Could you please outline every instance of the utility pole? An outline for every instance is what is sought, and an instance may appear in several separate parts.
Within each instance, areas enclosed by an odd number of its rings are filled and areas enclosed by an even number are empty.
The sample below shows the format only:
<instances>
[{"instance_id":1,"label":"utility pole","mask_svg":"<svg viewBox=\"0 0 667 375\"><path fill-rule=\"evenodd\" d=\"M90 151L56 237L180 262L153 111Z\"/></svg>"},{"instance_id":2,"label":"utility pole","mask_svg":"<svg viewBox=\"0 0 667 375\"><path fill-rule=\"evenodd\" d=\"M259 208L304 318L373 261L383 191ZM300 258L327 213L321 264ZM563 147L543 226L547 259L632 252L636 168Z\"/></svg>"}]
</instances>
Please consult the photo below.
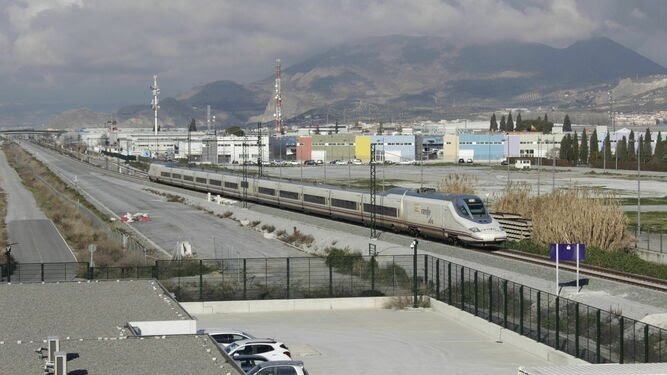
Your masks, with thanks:
<instances>
[{"instance_id":1,"label":"utility pole","mask_svg":"<svg viewBox=\"0 0 667 375\"><path fill-rule=\"evenodd\" d=\"M371 208L370 217L370 239L377 239L376 220L377 220L376 213L376 195L377 191L376 170L375 156L376 150L376 144L371 142L371 157L369 165L370 167L370 210Z\"/></svg>"},{"instance_id":2,"label":"utility pole","mask_svg":"<svg viewBox=\"0 0 667 375\"><path fill-rule=\"evenodd\" d=\"M538 176L537 189L537 193L538 197L540 196L541 178L541 139L542 138L538 137L538 153L537 157L538 157L537 161L538 165Z\"/></svg>"},{"instance_id":3,"label":"utility pole","mask_svg":"<svg viewBox=\"0 0 667 375\"><path fill-rule=\"evenodd\" d=\"M157 154L158 148L158 114L159 104L158 97L160 92L157 81L157 75L153 75L153 83L150 87L152 94L153 98L151 103L151 107L154 113L154 133L156 145L155 154Z\"/></svg>"},{"instance_id":4,"label":"utility pole","mask_svg":"<svg viewBox=\"0 0 667 375\"><path fill-rule=\"evenodd\" d=\"M257 161L258 165L258 177L261 178L263 174L262 168L263 152L261 140L262 135L261 128L261 122L257 122L257 132L258 136L257 137L258 157Z\"/></svg>"},{"instance_id":5,"label":"utility pole","mask_svg":"<svg viewBox=\"0 0 667 375\"><path fill-rule=\"evenodd\" d=\"M610 104L610 120L612 127L614 135L615 163L615 168L617 171L618 167L618 157L617 150L618 144L616 131L615 126L615 118L613 110L613 94L611 90L608 92Z\"/></svg>"},{"instance_id":6,"label":"utility pole","mask_svg":"<svg viewBox=\"0 0 667 375\"><path fill-rule=\"evenodd\" d=\"M638 143L636 141L637 149L637 208L637 240L639 241L640 236L641 232L641 183L640 185L641 179L641 167L640 169L641 161L641 148L639 145L643 144L643 136L640 135Z\"/></svg>"},{"instance_id":7,"label":"utility pole","mask_svg":"<svg viewBox=\"0 0 667 375\"><path fill-rule=\"evenodd\" d=\"M243 202L243 207L247 209L247 201L248 179L248 146L247 139L248 138L244 137L242 148L242 182L241 182Z\"/></svg>"}]
</instances>

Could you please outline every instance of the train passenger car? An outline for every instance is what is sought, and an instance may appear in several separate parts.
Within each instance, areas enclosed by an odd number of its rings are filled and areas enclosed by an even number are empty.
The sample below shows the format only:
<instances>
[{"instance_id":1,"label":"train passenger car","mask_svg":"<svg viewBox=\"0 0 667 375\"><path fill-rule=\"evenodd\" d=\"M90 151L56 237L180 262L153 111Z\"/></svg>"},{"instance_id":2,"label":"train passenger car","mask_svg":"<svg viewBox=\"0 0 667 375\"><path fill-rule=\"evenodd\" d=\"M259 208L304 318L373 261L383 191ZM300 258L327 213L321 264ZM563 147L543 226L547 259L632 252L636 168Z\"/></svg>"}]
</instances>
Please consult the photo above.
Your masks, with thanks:
<instances>
[{"instance_id":1,"label":"train passenger car","mask_svg":"<svg viewBox=\"0 0 667 375\"><path fill-rule=\"evenodd\" d=\"M302 184L279 180L251 178L244 180L238 175L215 173L178 167L172 167L153 163L149 170L149 177L151 181L242 199L289 209L365 224L370 223L373 210L375 210L377 225L394 231L404 231L413 235L450 240L454 242L479 246L491 246L500 245L506 241L507 235L500 226L488 213L481 199L475 195L448 194L436 192L423 192L402 188L396 188L377 195L374 208L368 192L351 190L329 186Z\"/></svg>"}]
</instances>

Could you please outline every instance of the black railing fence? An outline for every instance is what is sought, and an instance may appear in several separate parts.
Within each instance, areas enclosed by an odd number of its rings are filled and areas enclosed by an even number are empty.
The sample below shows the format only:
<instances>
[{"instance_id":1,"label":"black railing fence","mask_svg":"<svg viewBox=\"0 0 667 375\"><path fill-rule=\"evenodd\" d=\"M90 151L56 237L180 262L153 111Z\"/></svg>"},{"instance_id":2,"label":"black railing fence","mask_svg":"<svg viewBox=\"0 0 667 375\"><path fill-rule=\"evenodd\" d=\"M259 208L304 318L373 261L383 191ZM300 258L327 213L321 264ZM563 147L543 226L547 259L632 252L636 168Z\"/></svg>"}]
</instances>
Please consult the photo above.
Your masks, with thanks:
<instances>
[{"instance_id":1,"label":"black railing fence","mask_svg":"<svg viewBox=\"0 0 667 375\"><path fill-rule=\"evenodd\" d=\"M180 301L244 300L376 296L411 296L413 289L413 272L417 273L418 293L436 299L512 331L592 363L667 362L667 330L622 316L620 312L606 311L488 274L474 269L428 255L418 255L415 270L412 255L363 257L357 256L285 258L246 258L158 261L152 266L120 267L89 267L89 263L7 264L0 266L0 274L3 282L31 282L90 279L157 279Z\"/></svg>"}]
</instances>

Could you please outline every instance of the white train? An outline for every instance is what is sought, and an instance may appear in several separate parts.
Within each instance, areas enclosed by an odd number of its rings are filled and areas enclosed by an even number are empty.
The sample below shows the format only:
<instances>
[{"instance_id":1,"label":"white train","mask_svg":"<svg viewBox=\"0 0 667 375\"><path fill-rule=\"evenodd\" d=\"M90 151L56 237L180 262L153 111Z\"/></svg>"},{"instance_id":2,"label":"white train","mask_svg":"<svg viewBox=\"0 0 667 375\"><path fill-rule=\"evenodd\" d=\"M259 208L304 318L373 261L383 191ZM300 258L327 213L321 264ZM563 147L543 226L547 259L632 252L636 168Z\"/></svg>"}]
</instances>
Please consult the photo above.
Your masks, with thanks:
<instances>
[{"instance_id":1,"label":"white train","mask_svg":"<svg viewBox=\"0 0 667 375\"><path fill-rule=\"evenodd\" d=\"M357 191L330 186L303 184L263 178L248 177L245 184L240 175L216 173L152 163L149 170L149 177L151 181L203 191L309 213L365 224L370 224L372 206L370 202L370 194L366 191ZM404 231L412 235L449 240L453 242L476 246L500 246L507 240L507 235L498 222L489 215L481 199L473 195L448 194L436 192L423 192L402 188L395 188L376 196L376 225L393 231Z\"/></svg>"}]
</instances>

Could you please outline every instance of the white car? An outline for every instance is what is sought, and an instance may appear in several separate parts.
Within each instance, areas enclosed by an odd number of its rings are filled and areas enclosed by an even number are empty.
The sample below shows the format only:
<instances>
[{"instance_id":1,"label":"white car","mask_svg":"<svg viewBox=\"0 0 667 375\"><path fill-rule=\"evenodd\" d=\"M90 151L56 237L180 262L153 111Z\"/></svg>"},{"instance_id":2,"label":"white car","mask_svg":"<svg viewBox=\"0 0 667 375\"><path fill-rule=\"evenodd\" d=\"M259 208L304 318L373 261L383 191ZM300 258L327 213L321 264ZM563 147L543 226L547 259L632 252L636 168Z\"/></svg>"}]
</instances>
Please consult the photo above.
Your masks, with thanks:
<instances>
[{"instance_id":1,"label":"white car","mask_svg":"<svg viewBox=\"0 0 667 375\"><path fill-rule=\"evenodd\" d=\"M304 367L303 361L268 361L270 362L265 362L258 365L246 373L249 375L273 375L277 374L282 375L282 374L291 375L308 375L307 371Z\"/></svg>"},{"instance_id":2,"label":"white car","mask_svg":"<svg viewBox=\"0 0 667 375\"><path fill-rule=\"evenodd\" d=\"M230 357L237 355L260 355L271 361L291 360L291 354L288 348L284 343L276 341L272 339L248 339L234 342L225 347L225 350Z\"/></svg>"},{"instance_id":3,"label":"white car","mask_svg":"<svg viewBox=\"0 0 667 375\"><path fill-rule=\"evenodd\" d=\"M237 341L251 339L256 338L252 335L247 333L240 330L232 329L202 329L197 331L198 334L207 334L213 338L222 348L225 348L232 343Z\"/></svg>"}]
</instances>

